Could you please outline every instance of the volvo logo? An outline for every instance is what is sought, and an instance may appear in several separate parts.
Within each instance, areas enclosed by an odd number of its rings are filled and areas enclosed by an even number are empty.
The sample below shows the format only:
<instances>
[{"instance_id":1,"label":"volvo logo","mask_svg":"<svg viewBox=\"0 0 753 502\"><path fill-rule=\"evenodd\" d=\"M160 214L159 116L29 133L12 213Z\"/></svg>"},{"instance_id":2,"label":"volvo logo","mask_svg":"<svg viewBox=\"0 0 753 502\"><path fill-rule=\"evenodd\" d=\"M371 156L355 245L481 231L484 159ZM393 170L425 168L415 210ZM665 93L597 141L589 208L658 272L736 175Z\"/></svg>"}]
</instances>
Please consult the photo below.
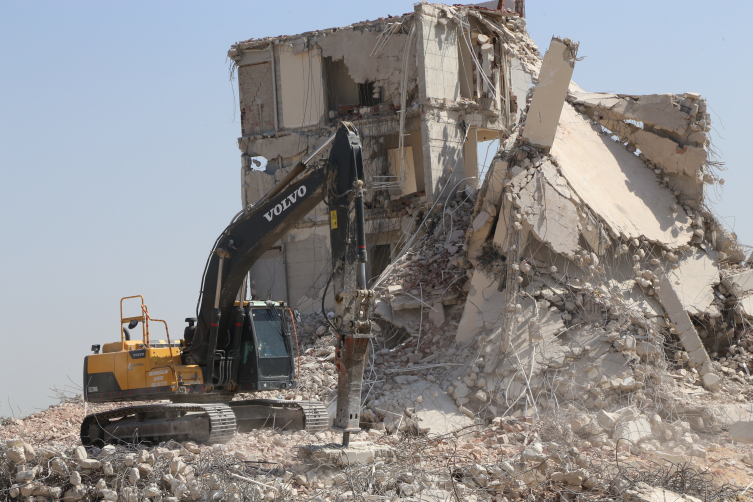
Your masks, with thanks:
<instances>
[{"instance_id":1,"label":"volvo logo","mask_svg":"<svg viewBox=\"0 0 753 502\"><path fill-rule=\"evenodd\" d=\"M279 215L297 201L297 198L302 197L306 194L306 186L302 184L299 188L289 195L269 211L263 215L267 220L267 221L271 222L274 216L278 216Z\"/></svg>"}]
</instances>

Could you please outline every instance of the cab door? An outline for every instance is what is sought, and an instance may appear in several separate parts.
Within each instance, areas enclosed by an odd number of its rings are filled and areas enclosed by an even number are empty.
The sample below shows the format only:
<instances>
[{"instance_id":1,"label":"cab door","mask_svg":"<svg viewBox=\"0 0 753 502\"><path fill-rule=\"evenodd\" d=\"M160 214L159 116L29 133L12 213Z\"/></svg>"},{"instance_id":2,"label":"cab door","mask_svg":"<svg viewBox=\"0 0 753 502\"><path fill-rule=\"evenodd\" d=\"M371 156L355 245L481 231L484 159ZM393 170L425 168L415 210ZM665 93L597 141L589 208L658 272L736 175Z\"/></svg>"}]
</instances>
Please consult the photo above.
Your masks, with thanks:
<instances>
[{"instance_id":1,"label":"cab door","mask_svg":"<svg viewBox=\"0 0 753 502\"><path fill-rule=\"evenodd\" d=\"M259 376L263 378L278 377L288 377L291 373L292 365L290 341L285 329L286 323L283 310L274 308L251 309L251 314L256 341Z\"/></svg>"}]
</instances>

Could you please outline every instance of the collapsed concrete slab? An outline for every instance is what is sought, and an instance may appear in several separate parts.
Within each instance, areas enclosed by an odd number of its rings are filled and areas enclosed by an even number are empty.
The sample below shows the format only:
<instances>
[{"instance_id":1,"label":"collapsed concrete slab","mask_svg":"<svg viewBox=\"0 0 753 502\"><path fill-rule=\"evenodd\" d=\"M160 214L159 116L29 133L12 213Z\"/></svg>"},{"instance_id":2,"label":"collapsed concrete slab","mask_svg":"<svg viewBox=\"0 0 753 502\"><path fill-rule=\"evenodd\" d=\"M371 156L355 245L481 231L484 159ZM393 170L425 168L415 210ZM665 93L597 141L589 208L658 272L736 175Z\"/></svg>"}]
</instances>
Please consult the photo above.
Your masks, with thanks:
<instances>
[{"instance_id":1,"label":"collapsed concrete slab","mask_svg":"<svg viewBox=\"0 0 753 502\"><path fill-rule=\"evenodd\" d=\"M395 455L393 449L385 445L375 444L368 442L352 442L346 447L337 444L317 445L306 445L299 447L298 457L304 459L315 459L321 462L343 466L362 464L372 464L378 461L389 463L393 460Z\"/></svg>"},{"instance_id":2,"label":"collapsed concrete slab","mask_svg":"<svg viewBox=\"0 0 753 502\"><path fill-rule=\"evenodd\" d=\"M552 154L557 158L562 174L578 195L608 226L611 237L626 240L643 237L651 241L673 248L688 243L692 236L689 219L670 191L660 186L655 176L638 157L629 152L621 145L604 136L599 129L567 103L563 110L563 120L552 148Z\"/></svg>"},{"instance_id":3,"label":"collapsed concrete slab","mask_svg":"<svg viewBox=\"0 0 753 502\"><path fill-rule=\"evenodd\" d=\"M708 311L714 299L714 286L720 282L720 274L716 252L709 253L695 249L685 255L678 262L678 268L669 270L668 275L670 283L677 294L684 309L691 315L699 315Z\"/></svg>"},{"instance_id":4,"label":"collapsed concrete slab","mask_svg":"<svg viewBox=\"0 0 753 502\"><path fill-rule=\"evenodd\" d=\"M548 244L553 251L572 258L579 248L578 240L579 236L579 216L575 204L550 185L544 176L535 173L525 186L520 190L518 202L523 219L530 227L532 232L539 240Z\"/></svg>"},{"instance_id":5,"label":"collapsed concrete slab","mask_svg":"<svg viewBox=\"0 0 753 502\"><path fill-rule=\"evenodd\" d=\"M711 371L711 361L695 328L684 306L680 295L677 291L676 286L669 277L663 276L660 280L658 296L662 304L674 326L674 329L679 337L682 344L688 354L693 365L698 367L698 371L702 376Z\"/></svg>"},{"instance_id":6,"label":"collapsed concrete slab","mask_svg":"<svg viewBox=\"0 0 753 502\"><path fill-rule=\"evenodd\" d=\"M709 144L707 133L710 129L710 120L705 100L695 93L636 96L592 93L578 90L570 92L569 100L579 110L624 143L642 159L674 189L682 193L686 203L695 205L704 199L704 183L712 183L718 180L708 168L709 155L706 150Z\"/></svg>"}]
</instances>

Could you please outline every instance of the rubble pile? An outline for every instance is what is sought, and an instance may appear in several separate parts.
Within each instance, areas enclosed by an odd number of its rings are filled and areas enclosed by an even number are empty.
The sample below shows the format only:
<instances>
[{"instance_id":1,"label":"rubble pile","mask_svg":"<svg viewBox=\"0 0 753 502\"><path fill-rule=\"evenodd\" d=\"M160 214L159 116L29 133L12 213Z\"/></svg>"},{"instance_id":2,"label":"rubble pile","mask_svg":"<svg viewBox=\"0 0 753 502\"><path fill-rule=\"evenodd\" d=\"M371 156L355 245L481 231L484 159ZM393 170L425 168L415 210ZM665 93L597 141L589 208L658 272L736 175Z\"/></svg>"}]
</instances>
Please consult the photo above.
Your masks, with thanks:
<instances>
[{"instance_id":1,"label":"rubble pile","mask_svg":"<svg viewBox=\"0 0 753 502\"><path fill-rule=\"evenodd\" d=\"M153 501L206 500L334 500L542 500L546 499L729 500L753 480L753 257L706 204L706 189L724 184L708 133L711 125L707 102L697 93L636 95L585 92L571 81L579 44L555 37L543 59L525 31L525 19L471 9L420 4L441 25L473 17L494 35L536 85L517 109L509 109L498 152L478 189L445 176L445 185L398 196L383 188L369 194L370 229L378 235L380 219L389 219L399 237L389 264L374 284L373 337L362 393L361 433L353 435L350 448L340 448L336 432L307 433L266 429L237 436L226 445L163 444L82 449L78 444L78 426L85 413L117 406L70 403L3 424L0 489L14 499ZM324 311L304 316L296 329L298 388L240 395L235 399L263 398L322 401L334 411L336 394L335 339ZM475 34L480 59L492 65L489 35ZM463 124L473 122L478 105L461 99ZM411 41L412 32L397 23L390 29ZM237 56L256 45L238 44Z\"/></svg>"},{"instance_id":2,"label":"rubble pile","mask_svg":"<svg viewBox=\"0 0 753 502\"><path fill-rule=\"evenodd\" d=\"M670 464L657 470L649 459L637 457L628 445L595 445L573 434L561 418L550 416L536 422L508 417L494 419L488 426L467 426L449 434L429 438L412 434L388 434L376 428L356 435L348 451L327 442L336 439L334 433L324 432L311 436L304 432L265 430L237 436L227 445L201 445L172 442L153 447L108 445L102 448L84 448L73 443L50 442L33 445L24 436L8 439L0 449L0 489L13 500L98 500L134 502L144 499L169 502L207 500L291 501L404 500L513 500L527 498L545 499L559 493L596 500L621 496L630 501L648 489L665 489L702 497L706 500L724 500L735 492L730 484L712 482L713 467L721 460L732 473L750 470L723 459L733 453L728 446L710 444L708 458L697 460L696 466Z\"/></svg>"}]
</instances>

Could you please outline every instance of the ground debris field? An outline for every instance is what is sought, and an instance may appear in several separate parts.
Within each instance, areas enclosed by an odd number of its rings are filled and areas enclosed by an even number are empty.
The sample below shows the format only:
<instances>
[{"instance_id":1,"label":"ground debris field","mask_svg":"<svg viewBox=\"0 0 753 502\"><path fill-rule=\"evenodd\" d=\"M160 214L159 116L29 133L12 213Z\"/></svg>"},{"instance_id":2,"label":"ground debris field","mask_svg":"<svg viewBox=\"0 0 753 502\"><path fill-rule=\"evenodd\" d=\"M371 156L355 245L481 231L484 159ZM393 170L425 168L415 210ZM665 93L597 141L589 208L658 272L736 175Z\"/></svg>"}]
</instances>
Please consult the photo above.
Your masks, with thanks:
<instances>
[{"instance_id":1,"label":"ground debris field","mask_svg":"<svg viewBox=\"0 0 753 502\"><path fill-rule=\"evenodd\" d=\"M61 392L61 404L25 417L3 417L0 432L0 499L29 502L97 500L130 502L227 501L498 501L623 500L635 502L752 500L753 486L753 255L713 212L705 193L725 183L710 137L710 107L699 93L632 95L587 92L570 80L578 59L578 44L567 38L553 38L544 57L528 35L523 12L422 3L392 24L376 21L324 32L282 38L294 51L304 51L314 34L325 52L341 48L326 37L371 32L376 41L401 55L418 29L420 44L440 43L430 37L477 27L468 45L475 44L469 75L488 70L495 80L476 78L464 92L479 101L425 98L443 82L422 62L419 75L392 73L382 92L392 92L394 103L340 108L366 121L393 121L395 136L408 122L430 136L422 154L437 157L439 139L452 127L497 128L500 146L479 183L458 181L452 164L425 189L398 196L385 188L371 187L367 210L378 209L399 223L399 243L373 282L373 338L363 379L361 430L345 449L337 432L289 431L276 422L218 445L183 444L80 446L79 425L86 415L123 406L86 404L81 396ZM319 400L334 414L338 378L330 311L313 309L297 324L298 388L239 395L234 399ZM495 65L495 49L534 85L512 91ZM260 56L267 39L235 44L229 56L237 63ZM257 148L281 138L249 135L239 144ZM517 99L516 109L490 89L495 85ZM394 104L405 106L409 96L415 102L400 120ZM270 187L248 181L245 191L265 193ZM243 122L272 120L259 109ZM247 177L271 183L269 174L256 170ZM309 290L307 300L324 301Z\"/></svg>"}]
</instances>

